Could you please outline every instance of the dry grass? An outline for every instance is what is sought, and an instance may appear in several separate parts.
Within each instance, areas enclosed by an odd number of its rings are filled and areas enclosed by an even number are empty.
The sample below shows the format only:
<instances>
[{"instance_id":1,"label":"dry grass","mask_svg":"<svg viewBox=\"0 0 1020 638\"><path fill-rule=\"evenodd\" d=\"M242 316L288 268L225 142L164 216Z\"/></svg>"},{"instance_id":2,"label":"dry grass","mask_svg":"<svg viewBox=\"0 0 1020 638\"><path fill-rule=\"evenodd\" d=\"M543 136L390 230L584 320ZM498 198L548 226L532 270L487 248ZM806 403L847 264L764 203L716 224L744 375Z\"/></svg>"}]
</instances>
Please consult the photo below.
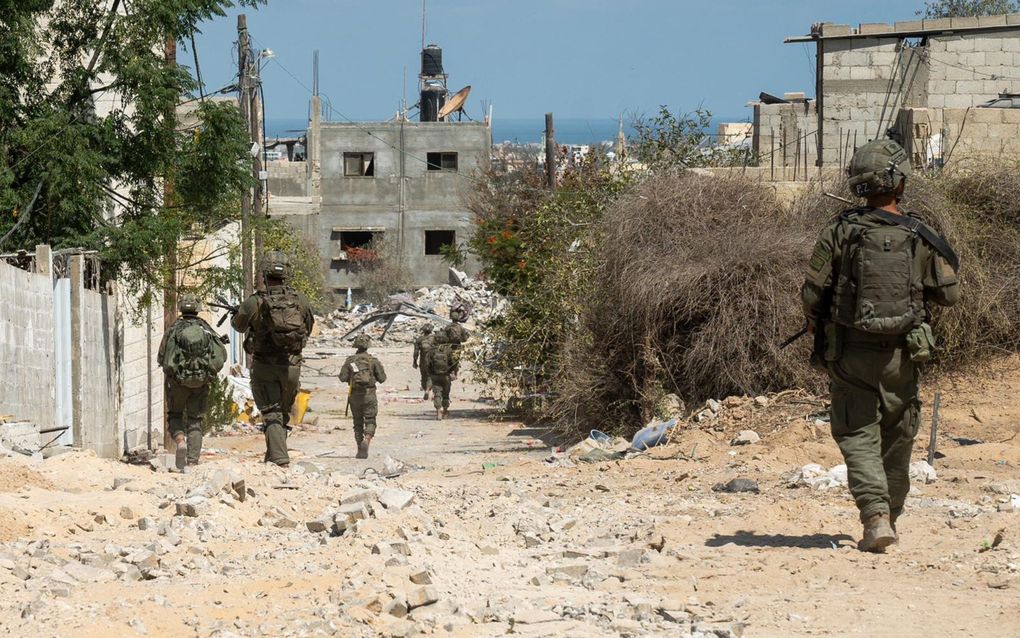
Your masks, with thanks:
<instances>
[{"instance_id":1,"label":"dry grass","mask_svg":"<svg viewBox=\"0 0 1020 638\"><path fill-rule=\"evenodd\" d=\"M794 387L823 391L826 379L808 367L809 338L781 351L780 343L804 324L798 294L818 231L847 205L822 195L823 188L812 189L785 209L767 186L741 178L689 175L652 177L625 196L606 214L600 234L601 287L580 319L582 325L562 351L552 416L568 427L634 428L644 423L664 393L678 393L690 406L710 397L771 392ZM956 309L936 310L935 326L940 342L937 370L950 371L995 354L1020 348L1020 201L1020 173L1016 167L992 165L976 173L945 173L911 179L904 208L920 214L952 241L962 259L963 299ZM826 187L846 196L844 185Z\"/></svg>"}]
</instances>

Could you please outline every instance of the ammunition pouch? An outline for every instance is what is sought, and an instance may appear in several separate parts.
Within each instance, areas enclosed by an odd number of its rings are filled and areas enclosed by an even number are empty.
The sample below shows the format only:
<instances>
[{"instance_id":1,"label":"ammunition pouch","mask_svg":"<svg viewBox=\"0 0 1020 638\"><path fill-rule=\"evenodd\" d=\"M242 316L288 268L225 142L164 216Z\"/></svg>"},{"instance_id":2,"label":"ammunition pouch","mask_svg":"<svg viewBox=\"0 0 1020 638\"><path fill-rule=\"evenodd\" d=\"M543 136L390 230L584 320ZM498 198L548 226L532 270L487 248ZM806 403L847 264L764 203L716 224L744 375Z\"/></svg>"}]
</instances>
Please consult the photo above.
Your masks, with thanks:
<instances>
[{"instance_id":1,"label":"ammunition pouch","mask_svg":"<svg viewBox=\"0 0 1020 638\"><path fill-rule=\"evenodd\" d=\"M926 323L922 323L906 334L906 343L912 363L923 363L929 361L933 354L935 347L935 339L930 325Z\"/></svg>"}]
</instances>

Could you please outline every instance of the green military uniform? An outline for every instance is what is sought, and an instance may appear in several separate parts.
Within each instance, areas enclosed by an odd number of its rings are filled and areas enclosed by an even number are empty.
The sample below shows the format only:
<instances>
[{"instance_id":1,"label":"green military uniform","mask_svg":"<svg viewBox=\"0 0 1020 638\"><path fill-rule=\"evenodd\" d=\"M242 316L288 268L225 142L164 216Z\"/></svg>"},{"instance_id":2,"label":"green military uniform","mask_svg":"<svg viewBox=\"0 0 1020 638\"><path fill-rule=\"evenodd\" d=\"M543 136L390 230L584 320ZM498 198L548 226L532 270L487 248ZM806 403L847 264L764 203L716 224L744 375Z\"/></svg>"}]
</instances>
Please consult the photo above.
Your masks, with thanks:
<instances>
[{"instance_id":1,"label":"green military uniform","mask_svg":"<svg viewBox=\"0 0 1020 638\"><path fill-rule=\"evenodd\" d=\"M168 425L172 437L177 443L177 464L179 469L199 463L203 439L204 422L210 389L208 383L195 387L183 383L174 377L167 359L168 343L174 340L181 331L190 326L197 326L209 335L207 356L211 367L221 367L226 359L226 351L210 325L197 316L199 302L195 295L184 294L179 304L182 314L165 333L158 351L157 362L165 371L165 397Z\"/></svg>"},{"instance_id":2,"label":"green military uniform","mask_svg":"<svg viewBox=\"0 0 1020 638\"><path fill-rule=\"evenodd\" d=\"M823 335L815 354L816 361L826 367L831 380L831 431L847 463L849 486L865 526L865 541L881 519L891 523L892 531L870 547L861 548L878 551L895 538L895 520L902 512L909 485L910 457L919 422L919 369L916 343L927 328L927 303L951 306L960 298L958 277L950 262L917 234L907 231L890 213L872 208L850 210L823 231L815 247L801 296L808 323ZM912 225L920 220L912 218L903 220Z\"/></svg>"},{"instance_id":3,"label":"green military uniform","mask_svg":"<svg viewBox=\"0 0 1020 638\"><path fill-rule=\"evenodd\" d=\"M288 465L287 437L290 430L289 422L291 410L300 386L301 351L303 343L283 349L274 338L268 317L267 306L271 297L287 296L294 300L303 318L305 339L311 333L314 322L311 306L306 297L284 283L284 277L289 276L289 264L281 253L267 257L266 278L266 290L256 292L241 304L230 322L234 329L246 334L244 348L252 357L251 382L253 397L262 416L266 447L265 460L281 466Z\"/></svg>"},{"instance_id":4,"label":"green military uniform","mask_svg":"<svg viewBox=\"0 0 1020 638\"><path fill-rule=\"evenodd\" d=\"M367 458L371 440L375 435L377 426L378 404L375 385L386 381L386 373L380 361L366 351L370 342L366 336L362 335L355 339L356 354L347 358L341 369L339 376L340 381L351 385L349 396L354 428L355 439L358 447L357 458Z\"/></svg>"},{"instance_id":5,"label":"green military uniform","mask_svg":"<svg viewBox=\"0 0 1020 638\"><path fill-rule=\"evenodd\" d=\"M426 394L424 398L428 399L428 392L431 388L431 379L428 373L426 365L429 353L435 345L435 336L433 332L432 324L426 324L421 334L415 339L413 355L412 361L413 367L419 369L420 373L421 390Z\"/></svg>"},{"instance_id":6,"label":"green military uniform","mask_svg":"<svg viewBox=\"0 0 1020 638\"><path fill-rule=\"evenodd\" d=\"M433 403L436 410L437 418L441 419L448 415L451 397L452 381L459 371L459 341L456 341L456 334L452 334L448 327L441 331L426 363L431 380L433 392Z\"/></svg>"}]
</instances>

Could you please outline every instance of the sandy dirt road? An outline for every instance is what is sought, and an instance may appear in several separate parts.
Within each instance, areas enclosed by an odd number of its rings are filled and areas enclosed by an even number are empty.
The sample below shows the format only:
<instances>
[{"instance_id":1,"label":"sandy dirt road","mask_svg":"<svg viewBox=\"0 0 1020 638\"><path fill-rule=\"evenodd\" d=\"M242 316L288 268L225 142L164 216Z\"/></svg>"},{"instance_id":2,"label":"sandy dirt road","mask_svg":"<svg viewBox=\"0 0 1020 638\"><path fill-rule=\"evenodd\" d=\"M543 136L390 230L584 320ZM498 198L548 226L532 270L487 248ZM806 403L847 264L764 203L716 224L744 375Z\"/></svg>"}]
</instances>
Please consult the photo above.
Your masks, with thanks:
<instances>
[{"instance_id":1,"label":"sandy dirt road","mask_svg":"<svg viewBox=\"0 0 1020 638\"><path fill-rule=\"evenodd\" d=\"M407 346L379 350L391 380L381 391L380 429L368 461L356 461L349 419L343 419L343 390L334 377L343 353L313 347L305 377L317 426L299 429L291 438L294 466L286 472L261 464L262 441L254 436L211 438L203 463L190 475L168 474L72 452L35 464L20 459L0 459L0 630L11 636L499 636L1020 636L1020 516L1008 503L1020 490L1020 411L1016 360L983 371L979 380L944 380L945 408L936 482L917 486L900 525L901 542L884 555L863 554L854 548L860 525L845 489L790 488L783 476L806 463L837 465L838 452L823 430L804 418L818 406L756 407L737 400L714 421L684 430L671 445L632 460L594 464L549 463L542 432L491 418L493 407L477 388L458 382L450 421L439 422L421 397ZM713 493L711 486L737 477L757 480L760 494ZM409 465L409 471L388 480L365 470L382 468L387 456ZM759 444L731 447L731 436L751 428L763 437ZM914 458L923 458L928 426L921 430ZM352 514L333 530L341 500ZM243 502L235 485L243 478Z\"/></svg>"}]
</instances>

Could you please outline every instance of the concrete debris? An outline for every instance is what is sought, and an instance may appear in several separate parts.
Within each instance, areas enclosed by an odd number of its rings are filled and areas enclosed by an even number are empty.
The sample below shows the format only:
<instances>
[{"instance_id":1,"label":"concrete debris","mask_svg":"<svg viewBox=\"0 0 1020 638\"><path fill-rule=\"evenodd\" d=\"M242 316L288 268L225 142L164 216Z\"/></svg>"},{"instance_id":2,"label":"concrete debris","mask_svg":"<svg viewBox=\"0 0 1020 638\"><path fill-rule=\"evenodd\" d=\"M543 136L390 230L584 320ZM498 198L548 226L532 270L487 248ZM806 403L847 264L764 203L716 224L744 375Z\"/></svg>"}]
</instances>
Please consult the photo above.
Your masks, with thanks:
<instances>
[{"instance_id":1,"label":"concrete debris","mask_svg":"<svg viewBox=\"0 0 1020 638\"><path fill-rule=\"evenodd\" d=\"M414 499L414 493L404 490L388 488L381 491L378 497L379 502L388 510L398 511L404 509L410 505Z\"/></svg>"},{"instance_id":2,"label":"concrete debris","mask_svg":"<svg viewBox=\"0 0 1020 638\"><path fill-rule=\"evenodd\" d=\"M756 444L761 441L761 437L755 432L751 430L743 430L734 437L731 442L731 446L739 446Z\"/></svg>"},{"instance_id":3,"label":"concrete debris","mask_svg":"<svg viewBox=\"0 0 1020 638\"><path fill-rule=\"evenodd\" d=\"M195 517L208 513L209 509L208 498L200 494L195 494L176 503L176 512L178 516Z\"/></svg>"},{"instance_id":4,"label":"concrete debris","mask_svg":"<svg viewBox=\"0 0 1020 638\"><path fill-rule=\"evenodd\" d=\"M934 483L937 479L937 474L934 468L924 460L920 460L911 463L909 466L909 476L911 481L919 483L928 484Z\"/></svg>"},{"instance_id":5,"label":"concrete debris","mask_svg":"<svg viewBox=\"0 0 1020 638\"><path fill-rule=\"evenodd\" d=\"M409 611L436 603L439 599L437 591L432 586L422 586L413 588L406 592L405 598L407 607Z\"/></svg>"}]
</instances>

